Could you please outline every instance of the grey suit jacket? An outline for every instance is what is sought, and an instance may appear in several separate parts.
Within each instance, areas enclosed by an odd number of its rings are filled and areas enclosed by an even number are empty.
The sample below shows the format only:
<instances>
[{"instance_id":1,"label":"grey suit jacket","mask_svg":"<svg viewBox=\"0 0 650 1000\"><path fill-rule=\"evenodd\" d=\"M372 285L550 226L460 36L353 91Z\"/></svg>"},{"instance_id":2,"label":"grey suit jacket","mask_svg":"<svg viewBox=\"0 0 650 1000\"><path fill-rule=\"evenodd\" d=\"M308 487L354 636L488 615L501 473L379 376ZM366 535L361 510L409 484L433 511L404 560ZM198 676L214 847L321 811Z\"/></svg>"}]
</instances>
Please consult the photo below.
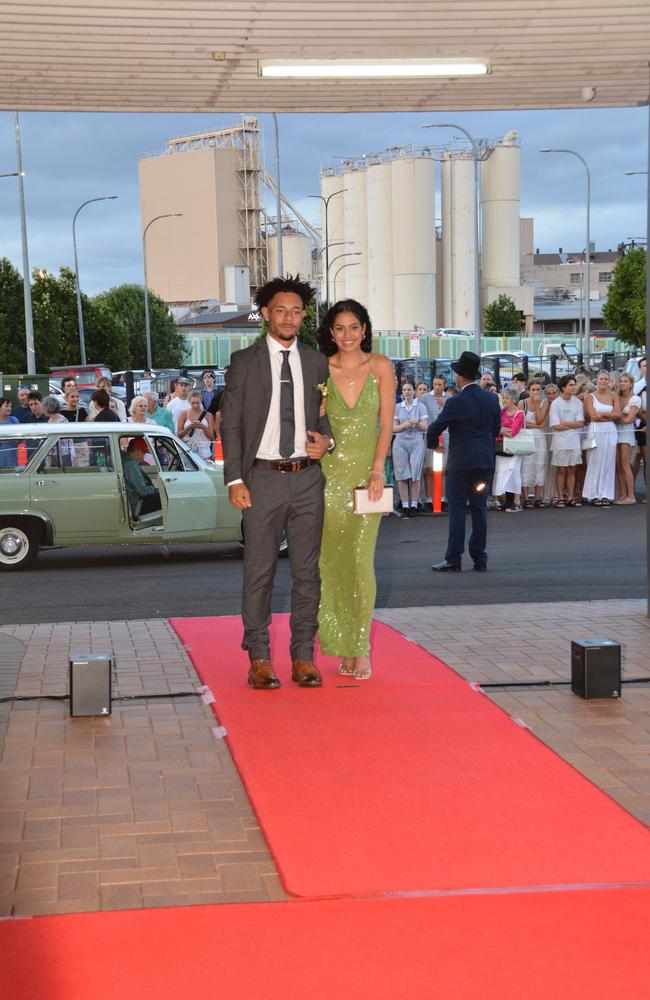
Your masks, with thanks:
<instances>
[{"instance_id":1,"label":"grey suit jacket","mask_svg":"<svg viewBox=\"0 0 650 1000\"><path fill-rule=\"evenodd\" d=\"M224 479L226 483L240 478L246 483L263 435L272 396L271 360L265 337L248 348L235 352L231 358L221 409L222 420L221 429L224 454ZM298 348L303 375L306 429L331 437L330 425L326 415L320 417L321 396L315 385L325 383L329 375L326 356L298 342Z\"/></svg>"}]
</instances>

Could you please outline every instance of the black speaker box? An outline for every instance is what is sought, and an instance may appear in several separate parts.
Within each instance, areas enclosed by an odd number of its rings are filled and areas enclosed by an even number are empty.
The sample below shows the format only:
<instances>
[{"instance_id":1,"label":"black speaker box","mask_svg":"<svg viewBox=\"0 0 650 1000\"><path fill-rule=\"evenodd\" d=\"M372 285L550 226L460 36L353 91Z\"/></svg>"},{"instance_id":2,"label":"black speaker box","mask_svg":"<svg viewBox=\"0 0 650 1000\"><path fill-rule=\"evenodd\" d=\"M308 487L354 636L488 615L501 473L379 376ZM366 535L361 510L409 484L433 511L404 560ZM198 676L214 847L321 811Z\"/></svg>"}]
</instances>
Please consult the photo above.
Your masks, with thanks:
<instances>
[{"instance_id":1,"label":"black speaker box","mask_svg":"<svg viewBox=\"0 0 650 1000\"><path fill-rule=\"evenodd\" d=\"M69 662L69 682L70 712L72 717L81 716L110 715L112 691L111 687L113 659L109 654L82 654L73 654Z\"/></svg>"},{"instance_id":2,"label":"black speaker box","mask_svg":"<svg viewBox=\"0 0 650 1000\"><path fill-rule=\"evenodd\" d=\"M596 638L571 641L571 686L574 693L586 699L619 698L621 689L621 651L620 644L607 638Z\"/></svg>"}]
</instances>

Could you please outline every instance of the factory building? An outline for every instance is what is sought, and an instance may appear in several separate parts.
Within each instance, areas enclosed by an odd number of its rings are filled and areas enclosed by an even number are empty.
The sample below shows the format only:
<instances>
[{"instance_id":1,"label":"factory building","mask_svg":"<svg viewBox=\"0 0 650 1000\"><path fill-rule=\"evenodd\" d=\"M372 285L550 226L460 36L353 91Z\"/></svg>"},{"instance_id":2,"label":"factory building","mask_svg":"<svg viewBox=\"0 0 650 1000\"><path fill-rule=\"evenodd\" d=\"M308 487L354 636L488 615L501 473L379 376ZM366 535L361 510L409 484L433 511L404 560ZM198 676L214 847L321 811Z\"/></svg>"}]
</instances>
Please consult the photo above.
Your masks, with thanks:
<instances>
[{"instance_id":1,"label":"factory building","mask_svg":"<svg viewBox=\"0 0 650 1000\"><path fill-rule=\"evenodd\" d=\"M321 207L321 232L330 245L329 298L353 297L367 303L376 330L408 331L417 327L429 331L440 328L474 331L477 325L475 291L475 251L476 205L473 150L455 140L445 147L401 147L344 161L339 167L324 169L321 178L321 193L328 204ZM533 288L522 284L520 276L520 150L517 132L511 131L503 139L479 141L481 261L481 309L503 293L509 295L523 314L527 330L533 327ZM436 163L440 164L441 228L436 230ZM325 262L322 256L321 295L326 296Z\"/></svg>"}]
</instances>

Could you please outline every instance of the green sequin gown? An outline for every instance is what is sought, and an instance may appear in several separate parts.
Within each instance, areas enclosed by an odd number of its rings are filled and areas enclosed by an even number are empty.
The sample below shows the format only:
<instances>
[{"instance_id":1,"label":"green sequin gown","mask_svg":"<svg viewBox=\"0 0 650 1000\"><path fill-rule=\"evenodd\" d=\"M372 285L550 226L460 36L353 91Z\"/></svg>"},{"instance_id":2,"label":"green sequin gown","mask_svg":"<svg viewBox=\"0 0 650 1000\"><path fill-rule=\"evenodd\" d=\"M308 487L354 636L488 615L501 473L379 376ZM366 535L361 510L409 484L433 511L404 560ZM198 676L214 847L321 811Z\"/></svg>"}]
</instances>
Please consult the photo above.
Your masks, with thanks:
<instances>
[{"instance_id":1,"label":"green sequin gown","mask_svg":"<svg viewBox=\"0 0 650 1000\"><path fill-rule=\"evenodd\" d=\"M354 409L348 406L330 377L328 381L327 413L337 448L323 457L321 463L326 480L324 521L320 560L321 588L318 634L321 649L326 654L352 658L370 654L369 635L376 594L374 555L381 514L359 515L354 513L353 492L356 486L366 487L375 456L378 434L379 391L375 377L370 372Z\"/></svg>"}]
</instances>

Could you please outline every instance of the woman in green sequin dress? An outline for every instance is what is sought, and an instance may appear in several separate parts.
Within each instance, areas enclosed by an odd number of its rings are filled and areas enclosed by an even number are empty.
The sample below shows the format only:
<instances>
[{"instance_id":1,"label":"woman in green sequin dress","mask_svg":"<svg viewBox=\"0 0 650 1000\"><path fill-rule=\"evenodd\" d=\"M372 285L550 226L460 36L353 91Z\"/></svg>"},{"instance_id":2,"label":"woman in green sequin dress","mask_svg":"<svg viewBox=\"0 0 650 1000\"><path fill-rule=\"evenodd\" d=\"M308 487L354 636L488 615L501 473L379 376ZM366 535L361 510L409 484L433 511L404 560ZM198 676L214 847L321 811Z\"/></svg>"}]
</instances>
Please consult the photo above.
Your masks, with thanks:
<instances>
[{"instance_id":1,"label":"woman in green sequin dress","mask_svg":"<svg viewBox=\"0 0 650 1000\"><path fill-rule=\"evenodd\" d=\"M372 675L369 636L376 592L374 555L381 514L360 515L354 513L354 487L367 487L371 499L380 499L384 488L384 463L390 447L395 399L395 379L391 363L384 355L371 354L371 323L366 309L354 300L344 300L331 307L319 329L319 347L329 357L330 373L323 397L335 443L334 450L322 457L321 464L326 479L324 523L320 557L321 591L318 634L321 649L325 654L341 656L338 672L364 681Z\"/></svg>"}]
</instances>

